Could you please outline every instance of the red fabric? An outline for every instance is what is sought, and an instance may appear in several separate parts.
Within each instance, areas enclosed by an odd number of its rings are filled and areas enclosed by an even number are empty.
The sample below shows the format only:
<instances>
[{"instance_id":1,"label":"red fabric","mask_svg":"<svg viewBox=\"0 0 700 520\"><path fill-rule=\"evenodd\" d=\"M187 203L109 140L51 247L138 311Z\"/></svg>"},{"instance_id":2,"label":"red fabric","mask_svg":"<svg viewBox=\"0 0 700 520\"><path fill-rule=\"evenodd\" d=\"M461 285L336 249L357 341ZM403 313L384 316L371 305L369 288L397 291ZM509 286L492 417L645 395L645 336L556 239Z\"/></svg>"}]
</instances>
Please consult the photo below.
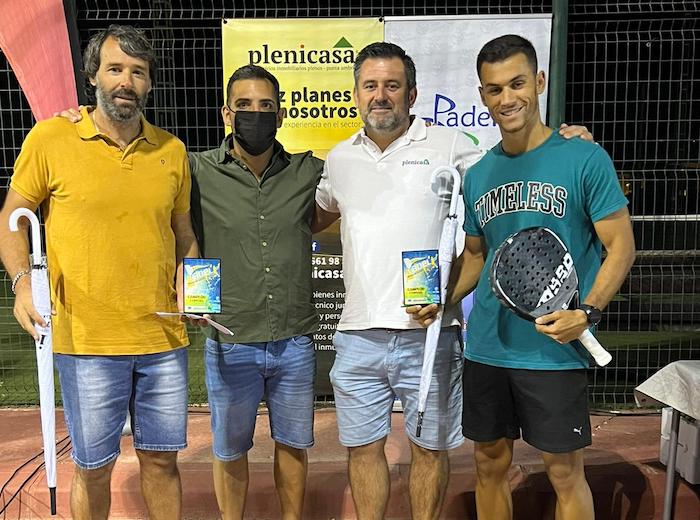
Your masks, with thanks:
<instances>
[{"instance_id":1,"label":"red fabric","mask_svg":"<svg viewBox=\"0 0 700 520\"><path fill-rule=\"evenodd\" d=\"M77 107L77 94L68 33L62 0L0 0L0 47L7 58L30 105L35 118L39 120L51 117L53 113L69 107Z\"/></svg>"}]
</instances>

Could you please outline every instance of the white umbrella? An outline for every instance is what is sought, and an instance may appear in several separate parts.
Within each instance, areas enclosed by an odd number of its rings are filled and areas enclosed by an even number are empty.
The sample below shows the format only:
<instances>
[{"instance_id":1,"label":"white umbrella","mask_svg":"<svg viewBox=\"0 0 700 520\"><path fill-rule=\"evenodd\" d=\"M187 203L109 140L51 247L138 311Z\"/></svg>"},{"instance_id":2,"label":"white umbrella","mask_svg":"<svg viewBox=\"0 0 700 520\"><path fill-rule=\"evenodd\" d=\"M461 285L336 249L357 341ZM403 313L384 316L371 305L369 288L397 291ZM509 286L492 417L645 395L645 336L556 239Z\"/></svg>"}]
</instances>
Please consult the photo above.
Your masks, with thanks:
<instances>
[{"instance_id":1,"label":"white umbrella","mask_svg":"<svg viewBox=\"0 0 700 520\"><path fill-rule=\"evenodd\" d=\"M436 169L431 176L434 184L442 173L449 173L452 177L452 187L449 210L442 227L438 252L440 275L441 301L444 305L446 298L446 291L451 267L456 251L455 242L458 223L457 207L459 199L459 193L461 185L461 176L455 168L447 166L443 166ZM420 438L424 413L433 372L434 360L441 328L443 310L440 309L436 318L427 328L421 377L419 389L418 414L418 419L416 431L416 436Z\"/></svg>"},{"instance_id":2,"label":"white umbrella","mask_svg":"<svg viewBox=\"0 0 700 520\"><path fill-rule=\"evenodd\" d=\"M32 297L34 306L46 323L46 327L35 324L39 339L35 341L39 385L41 421L44 451L45 468L50 495L51 514L56 515L56 455L55 432L55 407L53 357L51 327L51 305L47 265L46 260L42 253L40 224L36 215L27 208L18 208L11 213L9 220L10 231L18 231L18 221L21 217L25 217L30 221L32 240L32 267L31 271Z\"/></svg>"}]
</instances>

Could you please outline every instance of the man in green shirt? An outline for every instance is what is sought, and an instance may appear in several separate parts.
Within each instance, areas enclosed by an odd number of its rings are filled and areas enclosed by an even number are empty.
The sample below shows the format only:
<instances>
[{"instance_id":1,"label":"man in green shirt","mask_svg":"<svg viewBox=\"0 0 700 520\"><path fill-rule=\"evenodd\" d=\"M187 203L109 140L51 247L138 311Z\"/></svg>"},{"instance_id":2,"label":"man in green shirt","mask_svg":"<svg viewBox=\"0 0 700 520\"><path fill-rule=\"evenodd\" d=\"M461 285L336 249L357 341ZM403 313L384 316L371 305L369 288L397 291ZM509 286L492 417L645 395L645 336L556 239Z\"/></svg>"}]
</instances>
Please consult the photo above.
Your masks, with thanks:
<instances>
[{"instance_id":1,"label":"man in green shirt","mask_svg":"<svg viewBox=\"0 0 700 520\"><path fill-rule=\"evenodd\" d=\"M223 520L243 518L248 481L247 451L252 447L258 405L264 396L269 410L271 431L275 444L275 480L284 519L301 518L307 468L306 449L313 444L313 416L315 353L312 334L318 327L318 315L312 299L311 220L314 208L314 195L324 164L309 152L289 155L274 138L286 112L280 106L279 83L273 75L259 66L246 65L233 73L227 84L227 101L221 110L224 121L233 131L218 148L190 155L193 184L192 195L192 216L202 256L220 258L222 273L222 312L216 319L235 332L235 338L208 328L205 349L206 381L212 418L215 490Z\"/></svg>"}]
</instances>

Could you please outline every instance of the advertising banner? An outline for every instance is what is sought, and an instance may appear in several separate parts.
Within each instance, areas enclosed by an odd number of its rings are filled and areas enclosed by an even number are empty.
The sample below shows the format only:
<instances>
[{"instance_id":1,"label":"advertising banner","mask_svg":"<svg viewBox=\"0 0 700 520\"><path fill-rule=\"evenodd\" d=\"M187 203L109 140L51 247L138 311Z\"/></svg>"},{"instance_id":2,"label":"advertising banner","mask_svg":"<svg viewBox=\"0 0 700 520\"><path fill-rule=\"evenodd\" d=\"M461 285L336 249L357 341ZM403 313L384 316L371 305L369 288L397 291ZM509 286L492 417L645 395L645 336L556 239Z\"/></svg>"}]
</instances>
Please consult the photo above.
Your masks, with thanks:
<instances>
[{"instance_id":1,"label":"advertising banner","mask_svg":"<svg viewBox=\"0 0 700 520\"><path fill-rule=\"evenodd\" d=\"M376 18L332 19L229 19L222 22L222 36L224 89L230 75L239 67L250 63L262 66L273 74L280 83L282 95L282 107L286 109L287 115L277 138L291 153L312 150L316 156L324 159L329 149L361 128L362 124L352 98L354 81L352 71L356 53L368 44L383 39L383 23Z\"/></svg>"},{"instance_id":2,"label":"advertising banner","mask_svg":"<svg viewBox=\"0 0 700 520\"><path fill-rule=\"evenodd\" d=\"M401 46L413 59L416 65L418 97L413 109L413 113L435 124L454 127L466 133L483 149L489 149L501 140L497 126L482 103L478 91L479 81L476 70L477 55L482 46L492 39L505 34L515 34L525 37L533 43L538 57L538 68L548 73L549 67L551 32L551 14L537 15L519 15L439 17L385 17L385 40ZM539 98L542 117L546 118L546 92Z\"/></svg>"}]
</instances>

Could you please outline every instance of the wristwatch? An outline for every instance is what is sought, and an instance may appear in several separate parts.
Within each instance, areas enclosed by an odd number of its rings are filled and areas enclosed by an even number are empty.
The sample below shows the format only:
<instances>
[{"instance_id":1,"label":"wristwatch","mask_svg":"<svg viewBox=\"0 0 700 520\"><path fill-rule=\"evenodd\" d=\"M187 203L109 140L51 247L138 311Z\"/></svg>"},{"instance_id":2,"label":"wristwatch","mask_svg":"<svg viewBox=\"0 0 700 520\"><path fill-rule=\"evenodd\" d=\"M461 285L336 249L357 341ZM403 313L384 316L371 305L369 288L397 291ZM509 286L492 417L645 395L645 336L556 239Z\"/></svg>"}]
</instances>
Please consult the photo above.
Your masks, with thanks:
<instances>
[{"instance_id":1,"label":"wristwatch","mask_svg":"<svg viewBox=\"0 0 700 520\"><path fill-rule=\"evenodd\" d=\"M602 315L601 310L594 306L589 305L585 304L580 304L579 309L583 310L586 314L587 320L590 326L596 326L601 321Z\"/></svg>"}]
</instances>

